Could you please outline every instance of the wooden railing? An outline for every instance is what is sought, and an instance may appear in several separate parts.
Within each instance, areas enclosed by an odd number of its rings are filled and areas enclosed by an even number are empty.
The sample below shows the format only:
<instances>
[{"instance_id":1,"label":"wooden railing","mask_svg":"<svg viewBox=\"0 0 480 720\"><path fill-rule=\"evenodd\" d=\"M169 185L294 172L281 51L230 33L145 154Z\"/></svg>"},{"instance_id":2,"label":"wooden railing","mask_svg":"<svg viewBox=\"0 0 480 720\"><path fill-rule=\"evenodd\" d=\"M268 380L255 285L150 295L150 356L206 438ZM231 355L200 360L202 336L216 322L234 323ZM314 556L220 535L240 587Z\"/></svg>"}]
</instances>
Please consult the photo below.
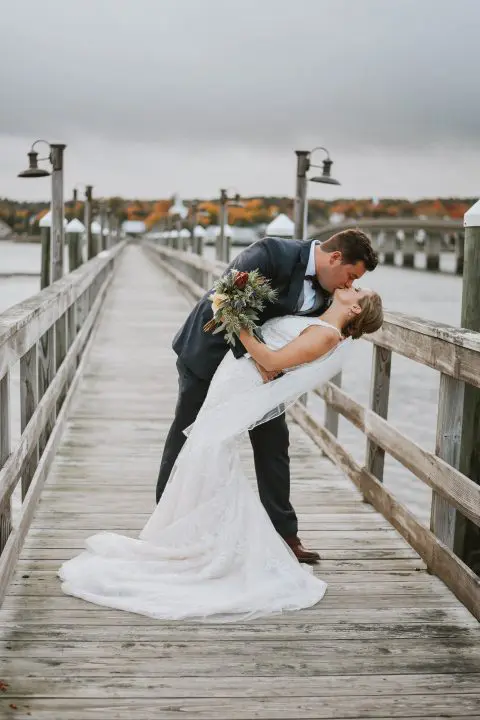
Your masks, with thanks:
<instances>
[{"instance_id":1,"label":"wooden railing","mask_svg":"<svg viewBox=\"0 0 480 720\"><path fill-rule=\"evenodd\" d=\"M315 391L326 403L326 422L322 425L302 403L297 403L290 412L293 418L335 464L341 468L361 491L365 499L387 518L424 560L430 570L442 579L473 614L480 620L480 578L455 554L455 529L465 518L480 526L480 487L458 470L464 390L466 383L480 388L480 335L466 330L429 322L397 313L387 313L382 329L367 339L374 345L370 400L369 408L362 406L340 388L340 377ZM441 372L436 454L426 451L387 422L391 360L393 351ZM220 263L208 261L191 253L145 243L145 250L154 261L173 276L184 290L194 299L201 297L226 267ZM426 527L383 486L384 453L389 454L433 490L430 530ZM365 434L367 441L365 464L361 467L336 439L339 413Z\"/></svg>"},{"instance_id":2,"label":"wooden railing","mask_svg":"<svg viewBox=\"0 0 480 720\"><path fill-rule=\"evenodd\" d=\"M111 249L103 252L76 270L37 294L0 315L0 603L3 598L28 530L63 429L71 400L80 375L83 354L90 337L114 272L116 262L125 245L121 243ZM10 430L11 426L10 375L12 367L20 362L20 389L21 435L18 445L11 451ZM21 503L18 520L12 525L12 494L21 482Z\"/></svg>"},{"instance_id":3,"label":"wooden railing","mask_svg":"<svg viewBox=\"0 0 480 720\"><path fill-rule=\"evenodd\" d=\"M454 272L462 275L464 258L464 229L462 220L443 219L395 218L366 218L355 221L350 220L335 224L329 224L317 229L312 236L319 240L325 240L337 232L354 227L362 229L371 237L373 245L379 253L380 259L384 264L394 265L397 252L401 254L401 266L409 268L415 267L416 252L422 250L425 254L425 269L433 271L440 271L440 264L441 252L455 252ZM444 241L448 235L455 240L449 244ZM419 230L423 236L421 244L418 242ZM399 240L399 234L403 239Z\"/></svg>"}]
</instances>

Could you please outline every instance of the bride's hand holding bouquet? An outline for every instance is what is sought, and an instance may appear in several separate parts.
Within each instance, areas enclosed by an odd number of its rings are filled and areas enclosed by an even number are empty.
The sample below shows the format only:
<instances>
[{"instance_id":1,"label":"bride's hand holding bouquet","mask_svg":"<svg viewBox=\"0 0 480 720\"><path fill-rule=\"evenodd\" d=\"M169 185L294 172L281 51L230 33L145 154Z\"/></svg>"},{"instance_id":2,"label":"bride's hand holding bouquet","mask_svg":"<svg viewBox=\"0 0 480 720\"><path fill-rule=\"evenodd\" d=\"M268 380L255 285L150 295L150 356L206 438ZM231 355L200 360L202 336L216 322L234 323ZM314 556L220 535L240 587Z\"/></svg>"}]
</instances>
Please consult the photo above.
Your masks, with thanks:
<instances>
[{"instance_id":1,"label":"bride's hand holding bouquet","mask_svg":"<svg viewBox=\"0 0 480 720\"><path fill-rule=\"evenodd\" d=\"M262 275L257 269L249 272L232 269L229 273L219 278L215 283L213 288L214 292L210 295L209 299L212 304L213 318L203 326L204 331L215 334L225 332L224 339L229 345L234 346L242 331L246 331L250 335L261 337L257 323L259 318L258 313L265 308L266 303L273 302L277 299L277 291L272 288L269 280Z\"/></svg>"}]
</instances>

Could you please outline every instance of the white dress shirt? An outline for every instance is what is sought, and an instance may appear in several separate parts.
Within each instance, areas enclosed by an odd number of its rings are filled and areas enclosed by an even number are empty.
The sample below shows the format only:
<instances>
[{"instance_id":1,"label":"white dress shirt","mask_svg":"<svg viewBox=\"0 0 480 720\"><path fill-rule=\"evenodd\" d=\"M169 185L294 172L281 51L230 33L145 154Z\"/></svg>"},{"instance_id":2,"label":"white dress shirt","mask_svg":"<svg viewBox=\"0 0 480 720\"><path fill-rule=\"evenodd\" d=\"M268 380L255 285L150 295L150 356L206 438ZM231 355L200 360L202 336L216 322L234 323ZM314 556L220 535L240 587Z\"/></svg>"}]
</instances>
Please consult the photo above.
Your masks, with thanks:
<instances>
[{"instance_id":1,"label":"white dress shirt","mask_svg":"<svg viewBox=\"0 0 480 720\"><path fill-rule=\"evenodd\" d=\"M300 310L302 312L306 311L314 305L316 296L316 292L313 287L311 281L305 279L303 288L304 294L304 300ZM315 276L315 251L316 241L312 241L310 251L309 258L304 276Z\"/></svg>"}]
</instances>

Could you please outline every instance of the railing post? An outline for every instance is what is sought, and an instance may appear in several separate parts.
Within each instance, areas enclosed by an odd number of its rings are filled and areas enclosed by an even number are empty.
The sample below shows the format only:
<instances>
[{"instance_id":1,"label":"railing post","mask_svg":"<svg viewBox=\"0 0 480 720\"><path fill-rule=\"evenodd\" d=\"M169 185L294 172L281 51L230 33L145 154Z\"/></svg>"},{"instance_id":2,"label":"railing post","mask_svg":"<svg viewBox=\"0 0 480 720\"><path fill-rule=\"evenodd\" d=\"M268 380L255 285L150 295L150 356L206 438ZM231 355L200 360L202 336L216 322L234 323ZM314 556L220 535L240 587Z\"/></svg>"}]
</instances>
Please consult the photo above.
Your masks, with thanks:
<instances>
[{"instance_id":1,"label":"railing post","mask_svg":"<svg viewBox=\"0 0 480 720\"><path fill-rule=\"evenodd\" d=\"M309 151L295 151L297 156L296 189L294 203L294 239L304 240L306 233L308 209L307 198L307 178L306 174L309 168Z\"/></svg>"},{"instance_id":2,"label":"railing post","mask_svg":"<svg viewBox=\"0 0 480 720\"><path fill-rule=\"evenodd\" d=\"M415 231L413 230L405 230L404 235L404 241L402 247L403 261L402 263L404 267L412 268L415 267L415 248L416 250Z\"/></svg>"},{"instance_id":3,"label":"railing post","mask_svg":"<svg viewBox=\"0 0 480 720\"><path fill-rule=\"evenodd\" d=\"M67 232L68 244L69 272L71 272L79 267L82 263L82 237L80 233L74 232Z\"/></svg>"},{"instance_id":4,"label":"railing post","mask_svg":"<svg viewBox=\"0 0 480 720\"><path fill-rule=\"evenodd\" d=\"M226 255L226 243L225 230L227 211L227 192L225 189L221 189L220 193L219 212L219 233L216 242L216 260L227 262Z\"/></svg>"},{"instance_id":5,"label":"railing post","mask_svg":"<svg viewBox=\"0 0 480 720\"><path fill-rule=\"evenodd\" d=\"M385 235L383 249L384 265L395 265L396 241L396 232L392 230L386 230Z\"/></svg>"},{"instance_id":6,"label":"railing post","mask_svg":"<svg viewBox=\"0 0 480 720\"><path fill-rule=\"evenodd\" d=\"M38 361L37 344L35 343L25 354L21 359L20 364L20 387L21 409L21 433L23 433L37 406L38 402ZM24 500L30 486L31 480L35 472L38 462L38 444L25 462L22 471L22 478L21 482L22 494L22 500Z\"/></svg>"},{"instance_id":7,"label":"railing post","mask_svg":"<svg viewBox=\"0 0 480 720\"><path fill-rule=\"evenodd\" d=\"M460 462L460 449L461 443L465 384L441 372L440 382L435 454L458 470ZM440 495L433 490L430 523L430 529L442 542L455 552L461 548L464 532L463 521L460 513Z\"/></svg>"},{"instance_id":8,"label":"railing post","mask_svg":"<svg viewBox=\"0 0 480 720\"><path fill-rule=\"evenodd\" d=\"M106 207L105 200L102 200L100 204L100 235L98 248L97 253L106 249L106 238L105 234L106 226Z\"/></svg>"},{"instance_id":9,"label":"railing post","mask_svg":"<svg viewBox=\"0 0 480 720\"><path fill-rule=\"evenodd\" d=\"M84 222L86 229L87 258L88 260L94 257L96 253L95 251L94 240L91 227L92 219L92 198L93 186L87 184L85 191L85 199Z\"/></svg>"},{"instance_id":10,"label":"railing post","mask_svg":"<svg viewBox=\"0 0 480 720\"><path fill-rule=\"evenodd\" d=\"M457 275L462 275L464 267L464 250L465 240L464 236L461 232L457 237L456 242L455 254L456 256L455 271Z\"/></svg>"},{"instance_id":11,"label":"railing post","mask_svg":"<svg viewBox=\"0 0 480 720\"><path fill-rule=\"evenodd\" d=\"M63 144L51 144L52 179L51 238L51 244L50 283L54 282L63 276L64 264L64 211L63 188L63 154L66 146Z\"/></svg>"},{"instance_id":12,"label":"railing post","mask_svg":"<svg viewBox=\"0 0 480 720\"><path fill-rule=\"evenodd\" d=\"M440 268L440 259L442 240L440 233L437 230L432 232L428 232L425 239L426 265L426 269L430 271L438 271Z\"/></svg>"},{"instance_id":13,"label":"railing post","mask_svg":"<svg viewBox=\"0 0 480 720\"><path fill-rule=\"evenodd\" d=\"M480 332L480 200L464 215L465 233L465 259L463 275L461 326L475 332ZM480 389L466 384L464 398L462 432L459 470L475 483L480 484ZM475 573L480 574L480 528L465 518L462 547L457 548L459 556Z\"/></svg>"},{"instance_id":14,"label":"railing post","mask_svg":"<svg viewBox=\"0 0 480 720\"><path fill-rule=\"evenodd\" d=\"M69 350L73 343L75 339L77 332L77 301L74 301L70 306L67 311L67 346ZM75 368L76 367L72 366L72 370L69 377L67 384L67 389L69 388L75 374Z\"/></svg>"},{"instance_id":15,"label":"railing post","mask_svg":"<svg viewBox=\"0 0 480 720\"><path fill-rule=\"evenodd\" d=\"M40 338L38 342L38 394L39 400L43 397L55 374L55 327L51 326ZM54 410L45 424L45 428L40 437L39 444L39 453L41 456L54 426L56 417Z\"/></svg>"},{"instance_id":16,"label":"railing post","mask_svg":"<svg viewBox=\"0 0 480 720\"><path fill-rule=\"evenodd\" d=\"M185 249L184 244L184 240L181 234L182 226L182 221L180 217L181 216L178 216L175 221L175 227L177 235L176 234L177 239L177 243L176 247L177 249L182 251Z\"/></svg>"},{"instance_id":17,"label":"railing post","mask_svg":"<svg viewBox=\"0 0 480 720\"><path fill-rule=\"evenodd\" d=\"M334 410L326 403L325 414L325 427L334 437L338 437L339 417L338 412ZM338 387L341 387L342 373L340 372L332 378L330 382ZM306 401L307 395L303 395L301 399L305 398Z\"/></svg>"},{"instance_id":18,"label":"railing post","mask_svg":"<svg viewBox=\"0 0 480 720\"><path fill-rule=\"evenodd\" d=\"M54 373L56 373L60 367L66 355L67 351L67 311L55 322L55 364ZM66 393L66 384L61 393L60 393L56 408L58 414L62 406Z\"/></svg>"},{"instance_id":19,"label":"railing post","mask_svg":"<svg viewBox=\"0 0 480 720\"><path fill-rule=\"evenodd\" d=\"M3 467L10 454L10 421L9 372L6 372L4 376L0 379L0 469ZM2 552L10 534L12 526L11 517L11 495L9 494L0 505L0 553Z\"/></svg>"},{"instance_id":20,"label":"railing post","mask_svg":"<svg viewBox=\"0 0 480 720\"><path fill-rule=\"evenodd\" d=\"M41 290L50 285L50 249L51 248L50 241L50 227L41 227L41 269L40 288Z\"/></svg>"},{"instance_id":21,"label":"railing post","mask_svg":"<svg viewBox=\"0 0 480 720\"><path fill-rule=\"evenodd\" d=\"M382 418L386 419L388 415L389 394L391 370L391 351L375 344L373 348L371 384L370 393L370 401L369 405L370 409ZM383 483L384 463L384 450L368 438L367 440L365 465L367 470L373 474L379 480Z\"/></svg>"}]
</instances>

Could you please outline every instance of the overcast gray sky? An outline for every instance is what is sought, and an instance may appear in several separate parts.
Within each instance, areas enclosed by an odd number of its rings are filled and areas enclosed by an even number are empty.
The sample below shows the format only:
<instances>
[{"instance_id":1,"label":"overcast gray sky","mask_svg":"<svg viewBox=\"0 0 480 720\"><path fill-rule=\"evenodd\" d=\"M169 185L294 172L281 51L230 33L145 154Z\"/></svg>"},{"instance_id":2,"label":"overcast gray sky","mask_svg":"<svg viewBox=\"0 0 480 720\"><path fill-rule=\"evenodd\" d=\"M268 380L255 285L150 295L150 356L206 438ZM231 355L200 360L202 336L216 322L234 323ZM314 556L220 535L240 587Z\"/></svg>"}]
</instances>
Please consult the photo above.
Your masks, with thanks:
<instances>
[{"instance_id":1,"label":"overcast gray sky","mask_svg":"<svg viewBox=\"0 0 480 720\"><path fill-rule=\"evenodd\" d=\"M325 144L334 160L332 173L342 181L342 188L309 185L314 197L369 196L479 195L480 191L480 0L82 0L0 0L0 196L32 199L49 197L49 180L17 180L31 142L38 137L66 144L66 193L76 183L93 183L97 194L137 197L164 197L178 190L182 196L214 196L223 185L245 194L294 194L295 151Z\"/></svg>"}]
</instances>

